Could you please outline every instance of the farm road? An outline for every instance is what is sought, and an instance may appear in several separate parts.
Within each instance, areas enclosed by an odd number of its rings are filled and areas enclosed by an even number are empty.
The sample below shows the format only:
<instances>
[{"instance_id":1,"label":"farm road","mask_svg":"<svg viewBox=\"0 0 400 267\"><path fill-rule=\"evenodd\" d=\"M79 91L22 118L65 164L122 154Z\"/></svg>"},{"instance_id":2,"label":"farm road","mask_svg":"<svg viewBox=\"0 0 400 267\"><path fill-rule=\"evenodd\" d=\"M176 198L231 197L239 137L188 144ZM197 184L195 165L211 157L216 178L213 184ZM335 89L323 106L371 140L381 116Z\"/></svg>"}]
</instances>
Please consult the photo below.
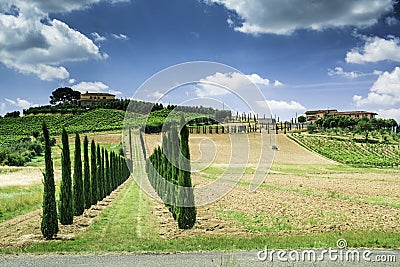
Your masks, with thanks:
<instances>
[{"instance_id":1,"label":"farm road","mask_svg":"<svg viewBox=\"0 0 400 267\"><path fill-rule=\"evenodd\" d=\"M243 252L199 252L171 254L129 254L81 255L56 255L34 256L29 255L17 256L6 256L0 257L0 266L5 267L22 267L26 266L57 267L73 266L80 267L89 266L87 267L97 266L95 267L134 266L148 267L159 266L189 266L193 267L216 266L240 266L244 267L251 266L319 266L327 267L340 266L398 266L400 259L400 250L393 251L373 250L370 258L374 259L376 255L394 255L397 262L386 263L366 262L361 257L360 261L331 261L326 254L325 261L319 261L313 262L309 261L301 262L279 262L275 254L274 261L259 261L257 251ZM364 250L360 250L361 255Z\"/></svg>"}]
</instances>

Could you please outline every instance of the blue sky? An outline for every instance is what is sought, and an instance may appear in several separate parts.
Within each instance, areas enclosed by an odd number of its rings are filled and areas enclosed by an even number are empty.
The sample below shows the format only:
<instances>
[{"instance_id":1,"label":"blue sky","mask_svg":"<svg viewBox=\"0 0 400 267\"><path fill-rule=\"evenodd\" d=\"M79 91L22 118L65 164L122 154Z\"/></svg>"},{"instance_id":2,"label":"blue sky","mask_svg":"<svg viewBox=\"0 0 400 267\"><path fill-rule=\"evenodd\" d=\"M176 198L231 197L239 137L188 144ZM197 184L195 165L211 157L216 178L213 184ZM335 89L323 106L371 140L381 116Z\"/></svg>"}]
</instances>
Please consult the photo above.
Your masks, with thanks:
<instances>
[{"instance_id":1,"label":"blue sky","mask_svg":"<svg viewBox=\"0 0 400 267\"><path fill-rule=\"evenodd\" d=\"M138 87L153 75L167 67L190 61L211 61L228 65L243 73L260 88L273 112L285 120L310 109L336 108L340 110L366 110L378 112L381 117L392 117L400 121L400 24L397 4L391 0L339 0L323 1L301 0L157 0L76 0L64 1L0 0L0 114L34 105L47 104L52 91L61 86L68 86L81 91L115 92L118 97L132 97ZM221 73L217 71L197 78L201 80L217 82L221 80L233 86L238 84L235 73ZM228 100L226 94L186 87L196 97L214 97L222 101ZM169 98L173 102L180 102L179 98Z\"/></svg>"}]
</instances>

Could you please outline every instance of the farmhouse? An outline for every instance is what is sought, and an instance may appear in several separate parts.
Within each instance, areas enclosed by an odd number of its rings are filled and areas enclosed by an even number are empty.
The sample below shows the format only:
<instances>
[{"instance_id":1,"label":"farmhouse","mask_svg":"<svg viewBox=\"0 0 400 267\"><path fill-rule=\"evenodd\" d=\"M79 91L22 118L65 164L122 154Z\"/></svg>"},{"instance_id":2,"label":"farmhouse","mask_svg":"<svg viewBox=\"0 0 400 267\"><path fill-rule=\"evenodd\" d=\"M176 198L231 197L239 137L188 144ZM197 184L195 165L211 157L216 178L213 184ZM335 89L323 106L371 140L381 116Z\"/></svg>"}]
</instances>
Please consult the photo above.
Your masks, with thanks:
<instances>
[{"instance_id":1,"label":"farmhouse","mask_svg":"<svg viewBox=\"0 0 400 267\"><path fill-rule=\"evenodd\" d=\"M366 117L370 119L375 118L376 115L379 115L376 113L364 111L348 111L340 112L335 109L328 109L326 110L317 110L307 111L305 112L306 116L307 122L313 122L320 118L325 118L331 116L344 116L354 118L362 118Z\"/></svg>"},{"instance_id":2,"label":"farmhouse","mask_svg":"<svg viewBox=\"0 0 400 267\"><path fill-rule=\"evenodd\" d=\"M107 93L93 93L85 92L87 93L83 93L80 95L80 99L78 100L78 104L81 106L85 106L98 103L110 101L115 99L115 95Z\"/></svg>"}]
</instances>

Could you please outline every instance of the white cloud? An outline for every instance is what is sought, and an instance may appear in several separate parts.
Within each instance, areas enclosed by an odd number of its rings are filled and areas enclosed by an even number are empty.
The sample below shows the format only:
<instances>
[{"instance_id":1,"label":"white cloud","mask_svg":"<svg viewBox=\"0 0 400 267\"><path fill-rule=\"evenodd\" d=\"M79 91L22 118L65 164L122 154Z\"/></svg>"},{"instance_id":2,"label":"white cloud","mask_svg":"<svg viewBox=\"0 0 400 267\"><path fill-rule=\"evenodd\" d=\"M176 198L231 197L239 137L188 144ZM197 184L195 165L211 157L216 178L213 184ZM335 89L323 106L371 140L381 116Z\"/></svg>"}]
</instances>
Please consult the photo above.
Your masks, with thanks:
<instances>
[{"instance_id":1,"label":"white cloud","mask_svg":"<svg viewBox=\"0 0 400 267\"><path fill-rule=\"evenodd\" d=\"M17 100L13 100L6 98L5 97L5 101L10 105L16 107L23 108L21 109L26 109L32 106L34 106L35 105L27 100L26 100L19 98L15 99ZM5 109L7 104L3 103L2 102L1 109Z\"/></svg>"},{"instance_id":2,"label":"white cloud","mask_svg":"<svg viewBox=\"0 0 400 267\"><path fill-rule=\"evenodd\" d=\"M120 40L129 40L129 37L127 35L123 34L113 34L115 33L111 34L113 38Z\"/></svg>"},{"instance_id":3,"label":"white cloud","mask_svg":"<svg viewBox=\"0 0 400 267\"><path fill-rule=\"evenodd\" d=\"M395 61L400 63L400 39L396 37L390 36L386 39L378 37L364 37L365 43L362 48L355 48L348 52L346 56L346 62L351 63L361 64L371 62L377 62L387 60Z\"/></svg>"},{"instance_id":4,"label":"white cloud","mask_svg":"<svg viewBox=\"0 0 400 267\"><path fill-rule=\"evenodd\" d=\"M328 28L350 26L361 27L367 27L375 24L381 16L389 12L393 9L394 0L334 0L326 1L304 0L203 0L207 5L211 2L223 5L228 9L237 13L243 21L242 25L235 28L235 30L246 33L255 34L270 33L274 34L287 35L292 34L295 30L304 29L321 30ZM228 24L233 25L234 23L231 18Z\"/></svg>"},{"instance_id":5,"label":"white cloud","mask_svg":"<svg viewBox=\"0 0 400 267\"><path fill-rule=\"evenodd\" d=\"M353 79L361 77L369 76L374 75L379 75L383 72L375 70L371 73L365 73L357 71L353 71L347 72L341 67L336 67L333 69L328 69L328 75L331 76L339 76L347 78Z\"/></svg>"},{"instance_id":6,"label":"white cloud","mask_svg":"<svg viewBox=\"0 0 400 267\"><path fill-rule=\"evenodd\" d=\"M76 80L72 78L68 80L69 85L70 84L74 84L76 81Z\"/></svg>"},{"instance_id":7,"label":"white cloud","mask_svg":"<svg viewBox=\"0 0 400 267\"><path fill-rule=\"evenodd\" d=\"M225 95L229 93L229 90L236 92L240 91L244 91L250 87L254 87L253 83L257 85L270 86L270 80L259 75L254 73L255 74L244 75L238 72L224 73L217 72L213 75L207 76L205 79L199 79L200 85L195 89L197 96L201 97L212 96ZM280 81L275 81L273 86L281 86L283 85Z\"/></svg>"},{"instance_id":8,"label":"white cloud","mask_svg":"<svg viewBox=\"0 0 400 267\"><path fill-rule=\"evenodd\" d=\"M99 51L99 47L94 44L88 37L76 30L71 28L65 23L59 20L49 18L49 14L63 13L87 8L93 4L101 2L103 0L63 1L54 0L44 1L13 0L14 3L0 4L0 62L10 68L25 74L33 74L44 80L69 79L69 72L62 64L66 62L81 61L92 59L103 59L108 58L106 54ZM121 2L117 0L111 1L106 2L114 3Z\"/></svg>"},{"instance_id":9,"label":"white cloud","mask_svg":"<svg viewBox=\"0 0 400 267\"><path fill-rule=\"evenodd\" d=\"M367 97L363 97L358 95L353 96L353 100L358 107L364 106L375 107L385 107L385 108L396 105L400 104L400 67L396 67L392 72L383 72L371 87Z\"/></svg>"},{"instance_id":10,"label":"white cloud","mask_svg":"<svg viewBox=\"0 0 400 267\"><path fill-rule=\"evenodd\" d=\"M97 93L110 93L118 95L123 93L119 92L121 91L110 90L109 86L101 82L81 82L72 86L71 87L73 90L78 91L82 93L90 92Z\"/></svg>"},{"instance_id":11,"label":"white cloud","mask_svg":"<svg viewBox=\"0 0 400 267\"><path fill-rule=\"evenodd\" d=\"M294 101L293 100L288 102L289 101L273 100L268 100L264 101L258 101L257 104L261 107L266 107L266 105L267 103L271 110L275 112L276 110L281 111L285 110L294 111L305 111L306 109L303 105L298 102Z\"/></svg>"},{"instance_id":12,"label":"white cloud","mask_svg":"<svg viewBox=\"0 0 400 267\"><path fill-rule=\"evenodd\" d=\"M274 83L275 88L276 87L280 87L284 86L284 84L278 80L275 80Z\"/></svg>"},{"instance_id":13,"label":"white cloud","mask_svg":"<svg viewBox=\"0 0 400 267\"><path fill-rule=\"evenodd\" d=\"M260 77L258 74L252 74L250 75L246 75L247 79L248 78L254 83L258 85L263 85L267 86L270 85L270 81L268 79Z\"/></svg>"},{"instance_id":14,"label":"white cloud","mask_svg":"<svg viewBox=\"0 0 400 267\"><path fill-rule=\"evenodd\" d=\"M95 42L97 42L106 41L107 39L106 37L102 36L96 32L95 32L91 33L91 34Z\"/></svg>"},{"instance_id":15,"label":"white cloud","mask_svg":"<svg viewBox=\"0 0 400 267\"><path fill-rule=\"evenodd\" d=\"M379 109L375 111L378 115L379 117L387 119L395 119L399 124L400 122L400 108L394 108L390 109Z\"/></svg>"},{"instance_id":16,"label":"white cloud","mask_svg":"<svg viewBox=\"0 0 400 267\"><path fill-rule=\"evenodd\" d=\"M399 22L395 17L388 17L385 19L385 23L390 26L396 25L400 23Z\"/></svg>"},{"instance_id":17,"label":"white cloud","mask_svg":"<svg viewBox=\"0 0 400 267\"><path fill-rule=\"evenodd\" d=\"M6 109L6 104L5 103L1 103L0 106L0 110L2 110L2 111Z\"/></svg>"}]
</instances>

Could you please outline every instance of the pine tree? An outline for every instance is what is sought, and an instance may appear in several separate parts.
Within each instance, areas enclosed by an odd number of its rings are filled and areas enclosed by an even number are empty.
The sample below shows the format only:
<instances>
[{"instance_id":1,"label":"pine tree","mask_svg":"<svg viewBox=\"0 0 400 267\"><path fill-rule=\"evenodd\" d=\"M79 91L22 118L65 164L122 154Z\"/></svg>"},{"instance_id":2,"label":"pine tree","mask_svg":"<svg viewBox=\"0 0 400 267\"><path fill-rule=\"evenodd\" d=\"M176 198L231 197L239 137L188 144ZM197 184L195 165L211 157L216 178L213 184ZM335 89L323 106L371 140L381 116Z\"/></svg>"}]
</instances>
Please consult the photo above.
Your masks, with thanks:
<instances>
[{"instance_id":1,"label":"pine tree","mask_svg":"<svg viewBox=\"0 0 400 267\"><path fill-rule=\"evenodd\" d=\"M77 216L81 215L84 211L84 202L85 202L83 189L82 170L81 148L81 146L80 137L78 133L76 133L75 142L74 167L74 176L73 174L74 182L73 189L74 189L73 193L74 201L74 215Z\"/></svg>"},{"instance_id":2,"label":"pine tree","mask_svg":"<svg viewBox=\"0 0 400 267\"><path fill-rule=\"evenodd\" d=\"M193 189L191 181L190 160L189 137L189 132L185 122L183 115L180 123L182 128L180 134L180 153L179 162L180 160L179 168L180 166L179 173L178 182L180 189L178 195L182 204L178 210L177 217L178 227L181 229L189 229L193 227L196 221L196 210L195 206L194 199Z\"/></svg>"},{"instance_id":3,"label":"pine tree","mask_svg":"<svg viewBox=\"0 0 400 267\"><path fill-rule=\"evenodd\" d=\"M42 126L43 131L43 135L45 143L45 172L43 173L44 179L43 203L42 205L43 211L41 225L41 231L44 238L48 239L52 239L58 232L58 226L57 211L55 195L55 190L54 175L53 164L51 156L51 150L49 134L47 127L44 122Z\"/></svg>"},{"instance_id":4,"label":"pine tree","mask_svg":"<svg viewBox=\"0 0 400 267\"><path fill-rule=\"evenodd\" d=\"M65 129L63 129L62 136L62 153L61 157L62 165L62 176L60 188L60 203L59 207L60 217L60 223L64 225L68 225L73 223L73 216L74 212L73 205L72 186L71 173L71 165L69 145L68 135Z\"/></svg>"},{"instance_id":5,"label":"pine tree","mask_svg":"<svg viewBox=\"0 0 400 267\"><path fill-rule=\"evenodd\" d=\"M91 145L91 184L92 200L92 204L95 205L99 199L98 198L98 184L97 171L96 152L96 146L94 140L92 140Z\"/></svg>"},{"instance_id":6,"label":"pine tree","mask_svg":"<svg viewBox=\"0 0 400 267\"><path fill-rule=\"evenodd\" d=\"M85 203L84 208L87 209L91 207L92 201L91 197L92 195L91 189L90 174L89 159L88 148L89 144L87 136L85 136L83 144L84 146L84 188L83 192L84 192Z\"/></svg>"}]
</instances>

